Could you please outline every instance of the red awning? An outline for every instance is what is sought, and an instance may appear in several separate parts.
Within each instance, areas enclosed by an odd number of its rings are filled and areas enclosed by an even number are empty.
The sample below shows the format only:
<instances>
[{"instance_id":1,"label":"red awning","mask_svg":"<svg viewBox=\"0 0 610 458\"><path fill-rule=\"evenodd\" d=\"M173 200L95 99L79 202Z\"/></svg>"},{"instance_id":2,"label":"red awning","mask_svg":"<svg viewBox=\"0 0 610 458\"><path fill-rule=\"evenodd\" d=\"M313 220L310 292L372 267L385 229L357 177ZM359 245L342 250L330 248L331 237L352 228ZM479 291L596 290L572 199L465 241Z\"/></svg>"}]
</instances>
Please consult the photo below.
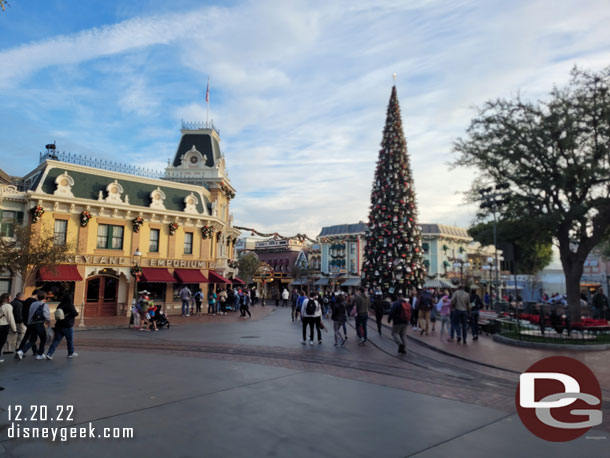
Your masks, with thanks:
<instances>
[{"instance_id":1,"label":"red awning","mask_svg":"<svg viewBox=\"0 0 610 458\"><path fill-rule=\"evenodd\" d=\"M212 283L219 283L230 284L231 282L219 274L214 271L210 270L209 273L209 282Z\"/></svg>"},{"instance_id":2,"label":"red awning","mask_svg":"<svg viewBox=\"0 0 610 458\"><path fill-rule=\"evenodd\" d=\"M168 283L174 283L175 279L170 273L167 269L159 268L149 268L143 267L142 272L141 281L145 282Z\"/></svg>"},{"instance_id":3,"label":"red awning","mask_svg":"<svg viewBox=\"0 0 610 458\"><path fill-rule=\"evenodd\" d=\"M245 285L245 282L241 279L238 277L236 277L232 279L232 283L234 284L238 284Z\"/></svg>"},{"instance_id":4,"label":"red awning","mask_svg":"<svg viewBox=\"0 0 610 458\"><path fill-rule=\"evenodd\" d=\"M53 268L49 267L44 267L40 268L39 273L39 277L41 281L83 281L82 277L79 273L76 265L58 265Z\"/></svg>"},{"instance_id":5,"label":"red awning","mask_svg":"<svg viewBox=\"0 0 610 458\"><path fill-rule=\"evenodd\" d=\"M204 276L200 270L192 269L175 269L174 273L180 283L208 283L208 279Z\"/></svg>"}]
</instances>

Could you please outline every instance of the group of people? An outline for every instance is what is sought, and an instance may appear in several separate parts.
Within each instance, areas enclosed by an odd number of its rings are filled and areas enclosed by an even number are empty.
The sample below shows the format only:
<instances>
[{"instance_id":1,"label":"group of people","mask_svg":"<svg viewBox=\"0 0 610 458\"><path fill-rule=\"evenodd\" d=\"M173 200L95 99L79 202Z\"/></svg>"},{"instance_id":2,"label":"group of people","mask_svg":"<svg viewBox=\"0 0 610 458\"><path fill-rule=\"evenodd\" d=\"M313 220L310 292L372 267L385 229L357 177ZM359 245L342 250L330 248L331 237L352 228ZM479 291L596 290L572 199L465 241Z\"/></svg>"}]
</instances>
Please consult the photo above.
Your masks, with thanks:
<instances>
[{"instance_id":1,"label":"group of people","mask_svg":"<svg viewBox=\"0 0 610 458\"><path fill-rule=\"evenodd\" d=\"M222 288L217 291L210 289L208 293L207 304L208 302L207 314L212 316L219 315L227 315L228 311L239 311L242 318L251 317L250 306L257 303L256 292L255 288L245 288L229 287L225 289ZM179 295L182 302L182 316L201 315L201 311L204 295L200 288L193 294L189 287L185 285L180 291Z\"/></svg>"},{"instance_id":2,"label":"group of people","mask_svg":"<svg viewBox=\"0 0 610 458\"><path fill-rule=\"evenodd\" d=\"M26 298L22 293L17 293L14 299L7 293L0 294L0 364L5 360L1 358L6 344L7 348L6 353L15 353L15 358L22 360L30 349L37 360L52 360L55 352L64 337L67 343L68 358L73 358L79 356L74 350L74 339L73 328L75 318L79 315L74 306L71 296L67 294L61 297L58 305L54 314L55 322L52 328L52 339L51 344L45 353L51 321L50 309L47 303L47 293L41 290L34 290L30 297Z\"/></svg>"},{"instance_id":3,"label":"group of people","mask_svg":"<svg viewBox=\"0 0 610 458\"><path fill-rule=\"evenodd\" d=\"M367 327L369 315L375 315L378 334L382 336L383 317L387 314L387 322L392 325L391 335L398 347L398 353L406 354L406 332L409 326L422 335L428 335L435 330L436 322L440 320L440 340L446 336L449 342L467 343L469 331L474 341L478 339L479 312L486 307L481 297L467 286L460 286L452 295L448 290L440 291L435 289L413 290L407 295L397 294L387 297L367 291L362 287L353 295L342 292L334 293L313 293L308 295L303 291L295 289L290 296L292 309L291 318L293 322L301 321L302 325L302 344L314 345L314 330L317 335L318 344L322 344L322 332L325 328L323 318L330 318L333 322L335 346L343 346L347 338L347 321L353 316L360 345L367 343ZM307 339L307 329L309 329L309 339Z\"/></svg>"}]
</instances>

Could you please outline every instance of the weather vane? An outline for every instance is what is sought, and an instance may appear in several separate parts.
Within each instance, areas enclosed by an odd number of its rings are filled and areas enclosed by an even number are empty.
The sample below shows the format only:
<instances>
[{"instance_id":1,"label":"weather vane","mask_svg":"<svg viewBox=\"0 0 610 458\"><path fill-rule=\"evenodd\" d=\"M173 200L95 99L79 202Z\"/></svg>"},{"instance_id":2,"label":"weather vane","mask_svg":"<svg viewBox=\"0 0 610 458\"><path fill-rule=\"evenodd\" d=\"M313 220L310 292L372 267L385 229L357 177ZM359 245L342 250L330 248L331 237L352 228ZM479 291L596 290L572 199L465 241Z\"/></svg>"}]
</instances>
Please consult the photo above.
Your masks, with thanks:
<instances>
[{"instance_id":1,"label":"weather vane","mask_svg":"<svg viewBox=\"0 0 610 458\"><path fill-rule=\"evenodd\" d=\"M396 78L397 74L395 73L394 72L392 76L395 84L396 81Z\"/></svg>"}]
</instances>

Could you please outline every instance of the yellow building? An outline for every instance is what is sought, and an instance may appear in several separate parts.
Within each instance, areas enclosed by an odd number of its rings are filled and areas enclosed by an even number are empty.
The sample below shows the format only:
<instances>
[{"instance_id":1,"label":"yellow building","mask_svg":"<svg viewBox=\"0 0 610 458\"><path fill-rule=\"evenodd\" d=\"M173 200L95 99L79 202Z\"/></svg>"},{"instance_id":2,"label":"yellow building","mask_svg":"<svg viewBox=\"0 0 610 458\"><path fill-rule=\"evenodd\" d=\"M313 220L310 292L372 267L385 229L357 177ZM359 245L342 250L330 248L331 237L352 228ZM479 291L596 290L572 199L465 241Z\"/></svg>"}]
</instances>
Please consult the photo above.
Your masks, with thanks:
<instances>
[{"instance_id":1,"label":"yellow building","mask_svg":"<svg viewBox=\"0 0 610 458\"><path fill-rule=\"evenodd\" d=\"M37 230L54 232L55 243L67 243L73 250L69 263L39 272L35 282L24 287L26 294L38 286L57 296L67 291L73 294L75 306L83 306L85 316L128 315L134 297L136 278L133 274L141 269L137 284L137 291L148 290L156 303L164 304L165 312L175 313L181 309L179 291L186 284L193 292L200 288L206 296L209 286L224 287L235 274L229 267L239 231L233 228L228 206L235 193L226 173L224 157L220 153L218 132L212 126L190 125L183 124L181 142L163 177L149 178L150 172L137 168L51 151L41 156L40 165L23 178L23 203L27 216L24 221ZM36 206L45 211L38 219L33 216Z\"/></svg>"}]
</instances>

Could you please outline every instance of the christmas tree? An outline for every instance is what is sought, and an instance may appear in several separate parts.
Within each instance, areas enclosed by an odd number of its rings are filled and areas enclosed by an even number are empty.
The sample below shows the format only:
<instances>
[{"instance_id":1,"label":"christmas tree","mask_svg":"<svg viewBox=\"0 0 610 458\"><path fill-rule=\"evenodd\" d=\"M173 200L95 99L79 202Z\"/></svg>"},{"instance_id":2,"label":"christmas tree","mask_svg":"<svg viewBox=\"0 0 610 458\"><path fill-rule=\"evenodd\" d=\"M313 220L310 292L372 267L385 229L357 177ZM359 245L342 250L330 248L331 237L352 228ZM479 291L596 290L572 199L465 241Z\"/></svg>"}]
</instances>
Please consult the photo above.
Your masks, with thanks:
<instances>
[{"instance_id":1,"label":"christmas tree","mask_svg":"<svg viewBox=\"0 0 610 458\"><path fill-rule=\"evenodd\" d=\"M425 269L423 263L421 243L421 229L417 223L416 201L406 143L403 131L399 105L395 86L393 86L387 113L371 197L371 203L366 240L366 248L363 267L364 286L375 291L381 291L384 297L394 294L406 294L413 288L421 289L424 283Z\"/></svg>"}]
</instances>

